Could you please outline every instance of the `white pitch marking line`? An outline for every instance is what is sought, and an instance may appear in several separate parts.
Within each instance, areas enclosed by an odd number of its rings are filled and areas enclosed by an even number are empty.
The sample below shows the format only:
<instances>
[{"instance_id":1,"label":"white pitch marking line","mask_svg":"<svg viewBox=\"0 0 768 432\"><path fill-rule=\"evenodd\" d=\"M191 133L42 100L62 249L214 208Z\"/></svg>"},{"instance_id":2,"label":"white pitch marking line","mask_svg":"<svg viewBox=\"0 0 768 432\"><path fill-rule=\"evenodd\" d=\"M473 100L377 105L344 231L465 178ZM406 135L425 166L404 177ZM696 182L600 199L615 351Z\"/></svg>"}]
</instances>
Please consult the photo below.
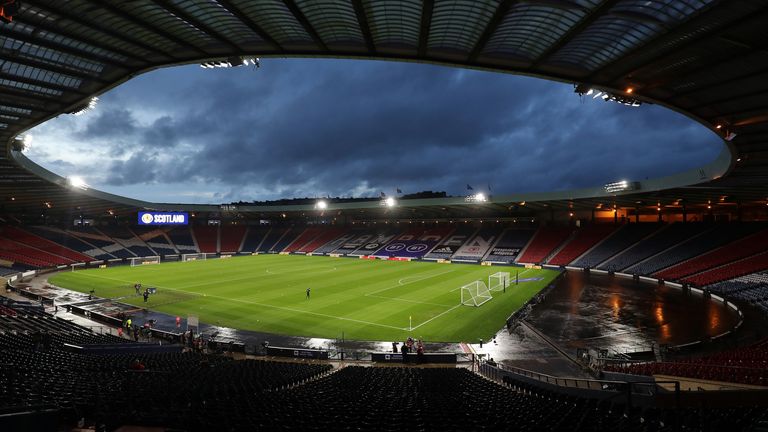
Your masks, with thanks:
<instances>
[{"instance_id":1,"label":"white pitch marking line","mask_svg":"<svg viewBox=\"0 0 768 432\"><path fill-rule=\"evenodd\" d=\"M423 302L421 301L404 299L396 297L390 297L375 295L366 295L369 297L379 298L389 300L408 302L412 303L429 305L445 307L451 307L450 305L440 304L428 302Z\"/></svg>"},{"instance_id":2,"label":"white pitch marking line","mask_svg":"<svg viewBox=\"0 0 768 432\"><path fill-rule=\"evenodd\" d=\"M398 285L394 285L389 287L387 287L368 293L363 294L366 296L370 296L386 291L406 285L411 283L416 282L449 273L455 270L444 271L436 274L427 275L423 276L418 276L422 279L417 279L403 283L402 280L408 278L402 278L398 281Z\"/></svg>"},{"instance_id":3,"label":"white pitch marking line","mask_svg":"<svg viewBox=\"0 0 768 432\"><path fill-rule=\"evenodd\" d=\"M411 330L414 330L430 322L435 319L436 319L445 314L450 312L455 309L462 305L458 304L439 314L431 318L412 328Z\"/></svg>"},{"instance_id":4,"label":"white pitch marking line","mask_svg":"<svg viewBox=\"0 0 768 432\"><path fill-rule=\"evenodd\" d=\"M205 294L205 296L224 300L256 305L266 307L319 316L328 318L354 322L375 326L400 330L407 330L407 328L393 326L348 318L297 309L272 305L245 300L219 296L209 294ZM204 294L166 287L156 285L157 287L170 290L189 294L193 294L203 296ZM123 280L93 275L88 275L94 277L122 282L126 282Z\"/></svg>"}]
</instances>

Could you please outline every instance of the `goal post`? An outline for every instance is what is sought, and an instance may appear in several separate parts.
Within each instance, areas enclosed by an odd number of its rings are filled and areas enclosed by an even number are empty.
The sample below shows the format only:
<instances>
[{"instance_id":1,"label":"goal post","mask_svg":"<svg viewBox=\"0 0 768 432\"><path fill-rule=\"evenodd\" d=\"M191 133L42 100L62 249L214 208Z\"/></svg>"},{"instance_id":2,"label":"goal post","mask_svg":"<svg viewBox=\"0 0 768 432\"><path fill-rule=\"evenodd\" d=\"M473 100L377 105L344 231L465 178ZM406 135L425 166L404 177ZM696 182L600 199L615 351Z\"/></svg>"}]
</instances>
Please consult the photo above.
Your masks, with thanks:
<instances>
[{"instance_id":1,"label":"goal post","mask_svg":"<svg viewBox=\"0 0 768 432\"><path fill-rule=\"evenodd\" d=\"M190 254L182 254L181 257L181 261L183 262L201 260L205 260L206 258L206 254L204 253L194 253Z\"/></svg>"},{"instance_id":2,"label":"goal post","mask_svg":"<svg viewBox=\"0 0 768 432\"><path fill-rule=\"evenodd\" d=\"M506 287L510 285L510 272L497 272L488 276L488 289L491 291L504 291Z\"/></svg>"},{"instance_id":3,"label":"goal post","mask_svg":"<svg viewBox=\"0 0 768 432\"><path fill-rule=\"evenodd\" d=\"M156 264L160 264L160 256L149 256L147 257L136 257L130 258L130 266L133 267L144 265Z\"/></svg>"},{"instance_id":4,"label":"goal post","mask_svg":"<svg viewBox=\"0 0 768 432\"><path fill-rule=\"evenodd\" d=\"M478 280L461 287L461 304L468 306L479 306L491 300L492 296L488 288L484 282Z\"/></svg>"}]
</instances>

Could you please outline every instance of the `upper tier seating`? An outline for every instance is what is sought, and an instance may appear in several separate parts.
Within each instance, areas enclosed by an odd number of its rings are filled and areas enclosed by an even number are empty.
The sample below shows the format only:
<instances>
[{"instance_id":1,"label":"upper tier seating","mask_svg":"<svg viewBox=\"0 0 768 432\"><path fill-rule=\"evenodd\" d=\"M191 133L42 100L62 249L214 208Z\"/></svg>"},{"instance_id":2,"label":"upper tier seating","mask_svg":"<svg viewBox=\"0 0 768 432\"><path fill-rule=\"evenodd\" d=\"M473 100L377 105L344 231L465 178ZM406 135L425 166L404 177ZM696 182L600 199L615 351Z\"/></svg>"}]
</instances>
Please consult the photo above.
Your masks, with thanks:
<instances>
[{"instance_id":1,"label":"upper tier seating","mask_svg":"<svg viewBox=\"0 0 768 432\"><path fill-rule=\"evenodd\" d=\"M622 251L660 228L659 224L653 223L630 223L623 226L609 237L599 244L586 254L573 263L574 266L583 268L594 267L616 254Z\"/></svg>"},{"instance_id":2,"label":"upper tier seating","mask_svg":"<svg viewBox=\"0 0 768 432\"><path fill-rule=\"evenodd\" d=\"M566 227L551 227L547 226L541 228L534 234L533 238L523 254L517 258L517 262L539 264L571 235L574 229Z\"/></svg>"},{"instance_id":3,"label":"upper tier seating","mask_svg":"<svg viewBox=\"0 0 768 432\"><path fill-rule=\"evenodd\" d=\"M575 237L569 242L553 257L549 260L548 264L562 266L568 265L574 260L612 233L617 228L611 224L591 224L577 229Z\"/></svg>"},{"instance_id":4,"label":"upper tier seating","mask_svg":"<svg viewBox=\"0 0 768 432\"><path fill-rule=\"evenodd\" d=\"M656 277L671 280L675 280L751 256L760 253L768 251L768 230L764 230L730 243L704 254L688 260L659 272L655 274ZM731 277L752 272L751 271L739 274L733 274ZM729 277L718 280L728 279ZM703 280L709 280L707 277ZM716 282L714 280L709 283ZM757 268L754 270L761 270Z\"/></svg>"},{"instance_id":5,"label":"upper tier seating","mask_svg":"<svg viewBox=\"0 0 768 432\"><path fill-rule=\"evenodd\" d=\"M191 228L184 226L186 227L175 227L166 233L180 254L190 254L199 253L200 251L197 247L191 233Z\"/></svg>"},{"instance_id":6,"label":"upper tier seating","mask_svg":"<svg viewBox=\"0 0 768 432\"><path fill-rule=\"evenodd\" d=\"M219 226L196 226L192 228L192 230L201 253L217 253L217 249L219 232Z\"/></svg>"},{"instance_id":7,"label":"upper tier seating","mask_svg":"<svg viewBox=\"0 0 768 432\"><path fill-rule=\"evenodd\" d=\"M343 234L346 230L343 228L333 227L329 227L322 230L320 234L314 239L310 242L301 247L298 251L305 253L309 253L314 252L326 244L337 238Z\"/></svg>"},{"instance_id":8,"label":"upper tier seating","mask_svg":"<svg viewBox=\"0 0 768 432\"><path fill-rule=\"evenodd\" d=\"M659 230L650 237L638 242L607 262L599 266L598 268L611 271L620 271L645 259L669 248L703 232L712 226L699 223L674 223Z\"/></svg>"},{"instance_id":9,"label":"upper tier seating","mask_svg":"<svg viewBox=\"0 0 768 432\"><path fill-rule=\"evenodd\" d=\"M730 223L728 224L717 224L703 234L682 242L658 255L637 264L627 269L627 272L638 274L650 275L660 270L671 266L701 254L755 232L765 226L761 224L749 223Z\"/></svg>"},{"instance_id":10,"label":"upper tier seating","mask_svg":"<svg viewBox=\"0 0 768 432\"><path fill-rule=\"evenodd\" d=\"M220 247L222 253L228 252L235 253L240 251L240 247L243 241L246 231L246 227L242 225L226 225L221 227L221 232Z\"/></svg>"}]
</instances>

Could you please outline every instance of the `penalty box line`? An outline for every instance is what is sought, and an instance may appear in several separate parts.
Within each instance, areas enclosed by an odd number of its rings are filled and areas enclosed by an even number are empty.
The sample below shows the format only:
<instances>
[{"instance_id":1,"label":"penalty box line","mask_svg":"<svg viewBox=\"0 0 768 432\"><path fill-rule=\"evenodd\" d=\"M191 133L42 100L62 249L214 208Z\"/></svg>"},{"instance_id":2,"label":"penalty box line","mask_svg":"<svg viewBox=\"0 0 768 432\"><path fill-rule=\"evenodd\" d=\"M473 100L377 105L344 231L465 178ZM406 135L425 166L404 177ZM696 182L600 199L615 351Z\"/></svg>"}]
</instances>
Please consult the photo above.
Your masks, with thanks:
<instances>
[{"instance_id":1,"label":"penalty box line","mask_svg":"<svg viewBox=\"0 0 768 432\"><path fill-rule=\"evenodd\" d=\"M349 318L336 316L332 315L286 307L273 305L245 300L213 295L187 291L163 286L155 285L160 288L183 293L196 295L200 297L210 297L228 301L232 301L288 311L307 314L329 318L353 322L392 329L407 331L408 328L399 327ZM98 278L123 282L123 280L94 275L87 275Z\"/></svg>"}]
</instances>

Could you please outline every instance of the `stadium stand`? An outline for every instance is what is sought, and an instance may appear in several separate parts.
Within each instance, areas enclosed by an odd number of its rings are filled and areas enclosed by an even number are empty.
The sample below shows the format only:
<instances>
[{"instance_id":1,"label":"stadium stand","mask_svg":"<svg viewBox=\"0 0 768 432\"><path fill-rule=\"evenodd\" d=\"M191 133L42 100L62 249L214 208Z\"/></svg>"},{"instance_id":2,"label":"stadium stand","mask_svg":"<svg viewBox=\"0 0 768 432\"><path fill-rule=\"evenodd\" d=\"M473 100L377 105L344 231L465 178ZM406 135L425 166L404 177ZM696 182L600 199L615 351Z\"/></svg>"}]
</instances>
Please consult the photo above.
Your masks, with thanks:
<instances>
[{"instance_id":1,"label":"stadium stand","mask_svg":"<svg viewBox=\"0 0 768 432\"><path fill-rule=\"evenodd\" d=\"M130 228L119 226L109 226L98 228L102 233L112 238L116 243L121 245L136 256L154 256L158 255L157 252L148 247L145 242L138 238Z\"/></svg>"},{"instance_id":2,"label":"stadium stand","mask_svg":"<svg viewBox=\"0 0 768 432\"><path fill-rule=\"evenodd\" d=\"M736 299L747 302L761 309L763 313L768 313L768 272L758 272L713 284L707 287L710 291L721 295L726 298L731 300Z\"/></svg>"},{"instance_id":3,"label":"stadium stand","mask_svg":"<svg viewBox=\"0 0 768 432\"><path fill-rule=\"evenodd\" d=\"M97 254L105 252L116 258L130 258L136 256L132 252L126 249L123 245L118 243L111 238L95 228L88 226L81 226L67 232L72 235L73 235L82 240L95 246ZM85 253L94 256L94 250L85 252Z\"/></svg>"},{"instance_id":4,"label":"stadium stand","mask_svg":"<svg viewBox=\"0 0 768 432\"><path fill-rule=\"evenodd\" d=\"M627 269L628 272L639 274L651 275L659 271L689 259L753 233L765 227L761 224L751 223L730 223L726 224L717 224L699 236L695 236L659 254L641 262Z\"/></svg>"},{"instance_id":5,"label":"stadium stand","mask_svg":"<svg viewBox=\"0 0 768 432\"><path fill-rule=\"evenodd\" d=\"M158 254L163 256L177 254L178 252L170 243L170 242L166 236L165 230L157 228L145 227L134 227L133 230L137 237L143 241L154 251Z\"/></svg>"},{"instance_id":6,"label":"stadium stand","mask_svg":"<svg viewBox=\"0 0 768 432\"><path fill-rule=\"evenodd\" d=\"M310 242L320 235L324 228L318 227L310 227L299 231L300 235L294 237L290 243L281 250L284 252L296 252L300 250L304 245Z\"/></svg>"},{"instance_id":7,"label":"stadium stand","mask_svg":"<svg viewBox=\"0 0 768 432\"><path fill-rule=\"evenodd\" d=\"M768 385L768 340L764 340L752 345L697 358L672 362L655 362L620 365L609 365L604 370L639 375L670 375L676 377L685 377L708 380L764 386Z\"/></svg>"},{"instance_id":8,"label":"stadium stand","mask_svg":"<svg viewBox=\"0 0 768 432\"><path fill-rule=\"evenodd\" d=\"M192 228L192 232L196 240L196 242L201 253L218 253L219 233L219 226L196 226Z\"/></svg>"},{"instance_id":9,"label":"stadium stand","mask_svg":"<svg viewBox=\"0 0 768 432\"><path fill-rule=\"evenodd\" d=\"M476 262L481 260L491 249L493 245L502 234L502 228L496 227L483 227L476 232L473 237L461 246L451 258L453 260Z\"/></svg>"},{"instance_id":10,"label":"stadium stand","mask_svg":"<svg viewBox=\"0 0 768 432\"><path fill-rule=\"evenodd\" d=\"M516 260L520 252L524 249L531 239L536 231L533 229L507 229L489 251L484 260L495 262L510 263Z\"/></svg>"},{"instance_id":11,"label":"stadium stand","mask_svg":"<svg viewBox=\"0 0 768 432\"><path fill-rule=\"evenodd\" d=\"M631 223L623 226L572 264L577 267L595 267L614 255L620 252L649 235L661 227L655 223Z\"/></svg>"},{"instance_id":12,"label":"stadium stand","mask_svg":"<svg viewBox=\"0 0 768 432\"><path fill-rule=\"evenodd\" d=\"M330 227L321 231L320 235L308 243L302 246L298 251L304 253L311 253L328 243L335 239L344 234L346 230L343 228L334 227Z\"/></svg>"},{"instance_id":13,"label":"stadium stand","mask_svg":"<svg viewBox=\"0 0 768 432\"><path fill-rule=\"evenodd\" d=\"M656 277L668 280L676 280L720 266L764 252L768 250L768 230L763 230L756 233L732 242L709 252L685 261L679 264L656 273ZM720 280L749 273L749 271L739 274L733 274L729 277ZM756 267L753 271L762 269ZM704 278L704 280L709 280L709 278ZM713 280L710 283L717 281Z\"/></svg>"},{"instance_id":14,"label":"stadium stand","mask_svg":"<svg viewBox=\"0 0 768 432\"><path fill-rule=\"evenodd\" d=\"M89 256L70 249L14 226L7 226L0 229L0 234L32 248L76 262L87 262L94 259Z\"/></svg>"},{"instance_id":15,"label":"stadium stand","mask_svg":"<svg viewBox=\"0 0 768 432\"><path fill-rule=\"evenodd\" d=\"M269 251L279 252L283 251L285 247L291 243L303 232L303 228L290 228L284 232L283 236L279 238Z\"/></svg>"},{"instance_id":16,"label":"stadium stand","mask_svg":"<svg viewBox=\"0 0 768 432\"><path fill-rule=\"evenodd\" d=\"M768 270L768 250L753 256L699 273L680 279L684 282L697 286L703 286L745 275L761 271Z\"/></svg>"},{"instance_id":17,"label":"stadium stand","mask_svg":"<svg viewBox=\"0 0 768 432\"><path fill-rule=\"evenodd\" d=\"M269 231L269 228L261 227L248 227L242 246L241 252L255 252L266 235Z\"/></svg>"},{"instance_id":18,"label":"stadium stand","mask_svg":"<svg viewBox=\"0 0 768 432\"><path fill-rule=\"evenodd\" d=\"M576 234L573 239L569 242L553 257L549 260L548 264L563 266L567 265L613 233L616 227L610 224L593 224L577 229Z\"/></svg>"},{"instance_id":19,"label":"stadium stand","mask_svg":"<svg viewBox=\"0 0 768 432\"><path fill-rule=\"evenodd\" d=\"M401 232L398 228L370 228L363 234L345 244L335 252L344 253L354 256L359 256L371 254L382 245L387 243Z\"/></svg>"},{"instance_id":20,"label":"stadium stand","mask_svg":"<svg viewBox=\"0 0 768 432\"><path fill-rule=\"evenodd\" d=\"M523 263L540 264L558 247L567 240L574 230L574 228L562 227L541 226L535 233L533 237L521 255L517 258L517 262Z\"/></svg>"},{"instance_id":21,"label":"stadium stand","mask_svg":"<svg viewBox=\"0 0 768 432\"><path fill-rule=\"evenodd\" d=\"M259 246L258 249L259 252L269 252L278 241L281 238L285 235L288 229L284 228L271 228L269 232L266 235L264 239Z\"/></svg>"},{"instance_id":22,"label":"stadium stand","mask_svg":"<svg viewBox=\"0 0 768 432\"><path fill-rule=\"evenodd\" d=\"M191 229L188 227L176 227L167 232L169 238L177 250L182 254L197 253L201 251L197 247L194 239L191 233Z\"/></svg>"},{"instance_id":23,"label":"stadium stand","mask_svg":"<svg viewBox=\"0 0 768 432\"><path fill-rule=\"evenodd\" d=\"M345 231L333 240L329 241L320 247L315 249L313 253L318 254L323 254L334 253L345 244L355 238L356 238L365 232L365 229L359 228L353 228Z\"/></svg>"},{"instance_id":24,"label":"stadium stand","mask_svg":"<svg viewBox=\"0 0 768 432\"><path fill-rule=\"evenodd\" d=\"M57 265L63 265L73 263L73 261L65 258L32 248L4 237L0 237L0 258L13 263L19 263L35 267L49 267Z\"/></svg>"},{"instance_id":25,"label":"stadium stand","mask_svg":"<svg viewBox=\"0 0 768 432\"><path fill-rule=\"evenodd\" d=\"M221 227L220 234L220 251L223 253L234 253L239 252L246 233L246 227L243 225L225 225Z\"/></svg>"},{"instance_id":26,"label":"stadium stand","mask_svg":"<svg viewBox=\"0 0 768 432\"><path fill-rule=\"evenodd\" d=\"M674 223L659 230L650 237L640 241L635 244L597 268L613 271L620 271L643 260L691 238L701 234L707 230L711 229L711 225L699 223L690 222L686 223Z\"/></svg>"},{"instance_id":27,"label":"stadium stand","mask_svg":"<svg viewBox=\"0 0 768 432\"><path fill-rule=\"evenodd\" d=\"M453 254L468 240L479 230L475 227L464 225L459 225L450 235L428 253L424 258L427 259L450 259Z\"/></svg>"},{"instance_id":28,"label":"stadium stand","mask_svg":"<svg viewBox=\"0 0 768 432\"><path fill-rule=\"evenodd\" d=\"M110 259L114 257L99 248L64 231L54 227L32 226L25 228L30 232L54 242L62 246L76 251L91 257L91 259L102 260Z\"/></svg>"}]
</instances>

